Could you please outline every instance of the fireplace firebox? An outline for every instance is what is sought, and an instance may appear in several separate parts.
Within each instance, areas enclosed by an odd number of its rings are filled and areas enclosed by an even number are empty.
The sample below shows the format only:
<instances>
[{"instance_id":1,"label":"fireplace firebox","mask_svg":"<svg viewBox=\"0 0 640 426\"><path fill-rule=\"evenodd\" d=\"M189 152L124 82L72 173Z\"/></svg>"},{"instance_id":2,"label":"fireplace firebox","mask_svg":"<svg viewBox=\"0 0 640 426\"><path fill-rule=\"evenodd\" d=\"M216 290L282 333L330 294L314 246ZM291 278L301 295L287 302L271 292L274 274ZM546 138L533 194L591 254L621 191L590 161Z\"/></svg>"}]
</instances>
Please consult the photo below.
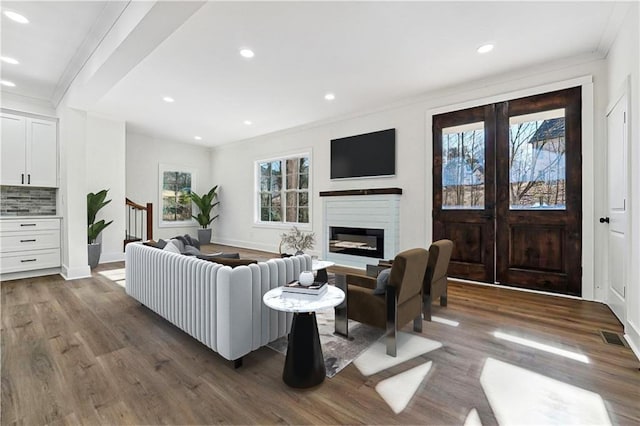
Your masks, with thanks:
<instances>
[{"instance_id":1,"label":"fireplace firebox","mask_svg":"<svg viewBox=\"0 0 640 426\"><path fill-rule=\"evenodd\" d=\"M361 228L341 227L329 227L330 238L329 245L329 252L335 253L360 256L376 258L384 258L384 229Z\"/></svg>"}]
</instances>

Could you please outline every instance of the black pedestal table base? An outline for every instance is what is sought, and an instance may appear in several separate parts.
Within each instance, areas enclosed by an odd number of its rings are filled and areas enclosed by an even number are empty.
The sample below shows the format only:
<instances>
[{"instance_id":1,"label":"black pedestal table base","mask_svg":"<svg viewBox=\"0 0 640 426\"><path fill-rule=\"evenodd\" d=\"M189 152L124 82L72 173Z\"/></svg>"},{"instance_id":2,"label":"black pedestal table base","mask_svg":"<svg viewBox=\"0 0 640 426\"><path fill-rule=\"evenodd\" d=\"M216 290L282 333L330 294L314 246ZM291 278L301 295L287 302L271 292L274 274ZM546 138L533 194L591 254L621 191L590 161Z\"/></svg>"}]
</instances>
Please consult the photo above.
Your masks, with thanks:
<instances>
[{"instance_id":1,"label":"black pedestal table base","mask_svg":"<svg viewBox=\"0 0 640 426\"><path fill-rule=\"evenodd\" d=\"M323 357L317 325L315 312L309 313L295 313L291 327L291 331L288 337L288 346L283 376L283 380L287 385L297 388L306 388L315 386L323 382L326 374Z\"/></svg>"}]
</instances>

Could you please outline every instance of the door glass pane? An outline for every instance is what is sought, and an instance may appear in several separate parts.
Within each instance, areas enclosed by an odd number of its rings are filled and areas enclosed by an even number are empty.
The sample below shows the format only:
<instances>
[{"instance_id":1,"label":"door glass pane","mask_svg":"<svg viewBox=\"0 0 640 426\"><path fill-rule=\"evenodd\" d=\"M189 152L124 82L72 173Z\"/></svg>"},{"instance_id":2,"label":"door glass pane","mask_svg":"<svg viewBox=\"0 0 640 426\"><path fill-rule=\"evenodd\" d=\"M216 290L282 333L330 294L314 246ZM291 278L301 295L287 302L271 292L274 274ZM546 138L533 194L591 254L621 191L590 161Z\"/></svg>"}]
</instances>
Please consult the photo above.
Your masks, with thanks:
<instances>
[{"instance_id":1,"label":"door glass pane","mask_svg":"<svg viewBox=\"0 0 640 426\"><path fill-rule=\"evenodd\" d=\"M442 129L442 209L484 209L485 155L484 121L457 126Z\"/></svg>"},{"instance_id":2,"label":"door glass pane","mask_svg":"<svg viewBox=\"0 0 640 426\"><path fill-rule=\"evenodd\" d=\"M509 126L510 202L510 209L549 209L564 210L566 202L565 135L565 109L559 109L530 114L510 117Z\"/></svg>"}]
</instances>

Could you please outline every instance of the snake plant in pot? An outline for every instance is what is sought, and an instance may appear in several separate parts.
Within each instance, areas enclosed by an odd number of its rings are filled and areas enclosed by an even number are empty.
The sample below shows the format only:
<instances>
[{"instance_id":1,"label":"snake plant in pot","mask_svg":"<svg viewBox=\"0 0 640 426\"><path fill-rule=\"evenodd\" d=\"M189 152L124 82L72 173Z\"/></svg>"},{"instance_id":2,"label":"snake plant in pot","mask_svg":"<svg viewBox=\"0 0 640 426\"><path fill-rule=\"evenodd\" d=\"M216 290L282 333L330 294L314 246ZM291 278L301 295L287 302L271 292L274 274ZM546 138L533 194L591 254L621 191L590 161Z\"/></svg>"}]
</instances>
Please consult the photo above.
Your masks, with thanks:
<instances>
[{"instance_id":1,"label":"snake plant in pot","mask_svg":"<svg viewBox=\"0 0 640 426\"><path fill-rule=\"evenodd\" d=\"M87 196L88 233L88 259L89 265L92 269L97 266L101 253L101 242L96 242L100 234L109 225L114 221L107 222L103 219L96 222L96 218L98 211L112 201L110 200L105 200L107 195L108 190L102 190L96 193L88 193Z\"/></svg>"},{"instance_id":2,"label":"snake plant in pot","mask_svg":"<svg viewBox=\"0 0 640 426\"><path fill-rule=\"evenodd\" d=\"M199 209L197 216L191 216L198 222L201 227L198 231L198 239L201 244L208 244L211 240L211 229L207 227L220 215L211 216L212 209L220 203L216 201L218 185L216 185L207 193L201 196L200 196L193 192L190 195L193 202Z\"/></svg>"}]
</instances>

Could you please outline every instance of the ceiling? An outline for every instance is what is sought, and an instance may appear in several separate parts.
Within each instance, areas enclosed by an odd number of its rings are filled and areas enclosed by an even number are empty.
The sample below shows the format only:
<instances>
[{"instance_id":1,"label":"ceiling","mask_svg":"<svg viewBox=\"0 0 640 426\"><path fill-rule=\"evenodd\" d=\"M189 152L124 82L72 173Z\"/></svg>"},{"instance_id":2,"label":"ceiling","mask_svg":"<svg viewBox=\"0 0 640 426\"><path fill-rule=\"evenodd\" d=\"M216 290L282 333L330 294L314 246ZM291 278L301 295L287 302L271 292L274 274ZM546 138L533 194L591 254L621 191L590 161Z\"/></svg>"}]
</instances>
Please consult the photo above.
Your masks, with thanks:
<instances>
[{"instance_id":1,"label":"ceiling","mask_svg":"<svg viewBox=\"0 0 640 426\"><path fill-rule=\"evenodd\" d=\"M432 91L551 61L579 56L604 57L615 35L620 4L612 2L207 2L118 80L90 109L125 121L132 131L170 139L213 146L379 107ZM22 26L2 17L2 54L20 59L20 66L2 65L2 79L13 79L18 86L2 90L56 102L55 93L65 86L63 78L75 64L76 74L83 62L76 56L88 35L97 40L95 33L105 32L118 15L103 16L106 2L2 2L2 9L14 8L30 18L32 22ZM496 44L492 52L482 55L475 50L487 42ZM256 56L249 60L238 55L243 46L252 49ZM335 93L334 101L324 100L325 93ZM172 104L162 101L164 95L176 99Z\"/></svg>"}]
</instances>

